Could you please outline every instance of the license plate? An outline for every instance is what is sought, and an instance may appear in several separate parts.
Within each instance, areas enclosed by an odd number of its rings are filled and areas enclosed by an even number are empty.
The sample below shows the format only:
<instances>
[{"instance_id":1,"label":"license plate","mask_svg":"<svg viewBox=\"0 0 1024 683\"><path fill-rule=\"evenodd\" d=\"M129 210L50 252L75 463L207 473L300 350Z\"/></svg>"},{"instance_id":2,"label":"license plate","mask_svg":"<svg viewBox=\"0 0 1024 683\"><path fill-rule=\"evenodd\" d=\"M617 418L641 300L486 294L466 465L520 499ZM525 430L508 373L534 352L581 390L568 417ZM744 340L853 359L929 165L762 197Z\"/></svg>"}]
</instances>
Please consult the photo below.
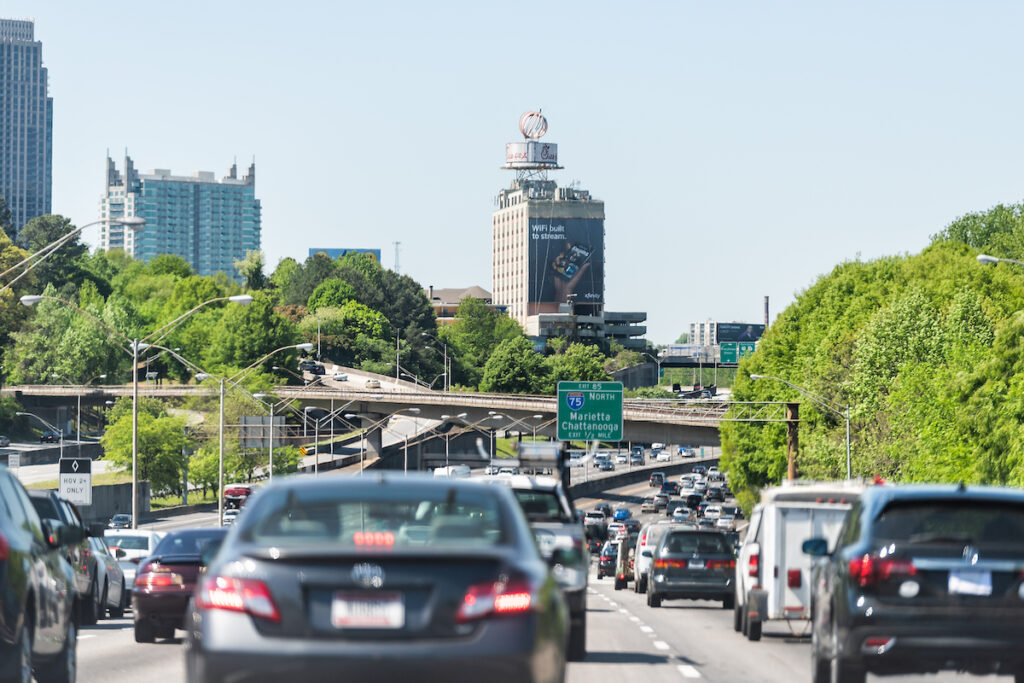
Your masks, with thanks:
<instances>
[{"instance_id":1,"label":"license plate","mask_svg":"<svg viewBox=\"0 0 1024 683\"><path fill-rule=\"evenodd\" d=\"M331 624L337 628L388 629L398 629L404 627L405 611L401 593L385 593L365 594L338 592L333 598L331 610Z\"/></svg>"},{"instance_id":2,"label":"license plate","mask_svg":"<svg viewBox=\"0 0 1024 683\"><path fill-rule=\"evenodd\" d=\"M705 562L703 561L694 560L689 563L689 567L693 569L705 569Z\"/></svg>"},{"instance_id":3,"label":"license plate","mask_svg":"<svg viewBox=\"0 0 1024 683\"><path fill-rule=\"evenodd\" d=\"M992 583L991 572L986 570L963 569L959 570L950 570L948 584L948 593L981 596L990 596L992 592Z\"/></svg>"}]
</instances>

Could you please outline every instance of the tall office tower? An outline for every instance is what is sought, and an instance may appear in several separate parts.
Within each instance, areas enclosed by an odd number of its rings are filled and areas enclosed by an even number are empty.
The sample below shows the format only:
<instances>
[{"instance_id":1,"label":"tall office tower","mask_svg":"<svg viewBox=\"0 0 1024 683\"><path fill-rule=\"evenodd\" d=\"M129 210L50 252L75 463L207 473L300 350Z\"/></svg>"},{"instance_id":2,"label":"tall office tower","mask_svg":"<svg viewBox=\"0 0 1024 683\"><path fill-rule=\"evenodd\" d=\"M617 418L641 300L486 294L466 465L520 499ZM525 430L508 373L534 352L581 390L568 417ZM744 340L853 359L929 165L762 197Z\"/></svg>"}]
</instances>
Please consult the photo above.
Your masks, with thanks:
<instances>
[{"instance_id":1,"label":"tall office tower","mask_svg":"<svg viewBox=\"0 0 1024 683\"><path fill-rule=\"evenodd\" d=\"M12 213L12 223L15 233L32 218L51 212L52 160L52 98L48 97L47 69L42 66L42 44L34 39L34 23L30 21L0 19L0 192Z\"/></svg>"},{"instance_id":2,"label":"tall office tower","mask_svg":"<svg viewBox=\"0 0 1024 683\"><path fill-rule=\"evenodd\" d=\"M123 174L117 170L112 158L107 157L106 190L101 199L101 219L135 216L145 219L145 226L139 230L107 222L101 226L100 249L122 249L137 259L148 261L161 254L175 254L185 259L197 274L205 276L221 272L240 281L234 262L244 257L247 251L260 249L261 205L254 192L255 164L251 164L246 175L238 179L236 165L232 165L227 176L218 181L212 172L199 171L190 176L174 176L169 169L156 169L146 173L136 172L131 158L126 155Z\"/></svg>"},{"instance_id":3,"label":"tall office tower","mask_svg":"<svg viewBox=\"0 0 1024 683\"><path fill-rule=\"evenodd\" d=\"M589 192L575 187L560 187L546 176L548 170L558 169L557 145L538 141L547 129L546 119L538 112L528 112L520 118L520 129L525 141L506 144L506 169L516 170L516 177L510 187L501 191L497 199L498 209L492 214L492 295L495 304L506 306L510 316L520 322L531 336L560 336L557 326L571 325L575 336L600 336L604 298L604 203L591 197Z\"/></svg>"}]
</instances>

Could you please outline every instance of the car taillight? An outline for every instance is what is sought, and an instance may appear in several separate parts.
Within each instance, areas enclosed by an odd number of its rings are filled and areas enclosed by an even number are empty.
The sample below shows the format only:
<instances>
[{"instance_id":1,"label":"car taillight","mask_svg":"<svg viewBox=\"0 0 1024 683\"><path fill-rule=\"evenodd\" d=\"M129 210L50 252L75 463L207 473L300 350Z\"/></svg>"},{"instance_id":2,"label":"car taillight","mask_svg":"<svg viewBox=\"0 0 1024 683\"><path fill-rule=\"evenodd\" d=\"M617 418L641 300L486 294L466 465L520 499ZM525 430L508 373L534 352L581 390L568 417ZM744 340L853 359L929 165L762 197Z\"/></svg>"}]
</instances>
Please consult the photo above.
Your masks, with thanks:
<instances>
[{"instance_id":1,"label":"car taillight","mask_svg":"<svg viewBox=\"0 0 1024 683\"><path fill-rule=\"evenodd\" d=\"M474 584L468 588L455 617L461 623L496 615L522 614L530 610L534 602L533 593L528 583L524 581L496 581Z\"/></svg>"},{"instance_id":2,"label":"car taillight","mask_svg":"<svg viewBox=\"0 0 1024 683\"><path fill-rule=\"evenodd\" d=\"M735 559L729 559L727 560L708 560L705 566L709 569L735 569Z\"/></svg>"},{"instance_id":3,"label":"car taillight","mask_svg":"<svg viewBox=\"0 0 1024 683\"><path fill-rule=\"evenodd\" d=\"M10 554L10 548L9 543L6 537L0 532L0 562L8 561Z\"/></svg>"},{"instance_id":4,"label":"car taillight","mask_svg":"<svg viewBox=\"0 0 1024 683\"><path fill-rule=\"evenodd\" d=\"M615 558L611 556L602 555L601 557L600 555L600 561L604 561L605 562L614 560Z\"/></svg>"},{"instance_id":5,"label":"car taillight","mask_svg":"<svg viewBox=\"0 0 1024 683\"><path fill-rule=\"evenodd\" d=\"M155 562L147 562L138 569L134 583L136 588L168 587L173 586L182 586L184 583L183 577L170 569Z\"/></svg>"},{"instance_id":6,"label":"car taillight","mask_svg":"<svg viewBox=\"0 0 1024 683\"><path fill-rule=\"evenodd\" d=\"M657 569L680 568L686 568L688 565L688 561L684 559L660 559L654 561L654 567Z\"/></svg>"},{"instance_id":7,"label":"car taillight","mask_svg":"<svg viewBox=\"0 0 1024 683\"><path fill-rule=\"evenodd\" d=\"M759 553L754 553L749 556L748 563L748 575L751 577L757 577L759 574Z\"/></svg>"},{"instance_id":8,"label":"car taillight","mask_svg":"<svg viewBox=\"0 0 1024 683\"><path fill-rule=\"evenodd\" d=\"M790 569L787 573L787 583L789 588L797 588L801 587L802 581L802 574L800 569Z\"/></svg>"},{"instance_id":9,"label":"car taillight","mask_svg":"<svg viewBox=\"0 0 1024 683\"><path fill-rule=\"evenodd\" d=\"M864 556L849 560L848 567L851 578L863 588L891 578L902 578L916 575L917 571L912 562L908 560L881 558L873 555L865 554Z\"/></svg>"},{"instance_id":10,"label":"car taillight","mask_svg":"<svg viewBox=\"0 0 1024 683\"><path fill-rule=\"evenodd\" d=\"M234 611L275 622L280 622L280 616L272 597L266 584L261 580L226 577L208 577L203 580L195 599L196 606L200 609Z\"/></svg>"}]
</instances>

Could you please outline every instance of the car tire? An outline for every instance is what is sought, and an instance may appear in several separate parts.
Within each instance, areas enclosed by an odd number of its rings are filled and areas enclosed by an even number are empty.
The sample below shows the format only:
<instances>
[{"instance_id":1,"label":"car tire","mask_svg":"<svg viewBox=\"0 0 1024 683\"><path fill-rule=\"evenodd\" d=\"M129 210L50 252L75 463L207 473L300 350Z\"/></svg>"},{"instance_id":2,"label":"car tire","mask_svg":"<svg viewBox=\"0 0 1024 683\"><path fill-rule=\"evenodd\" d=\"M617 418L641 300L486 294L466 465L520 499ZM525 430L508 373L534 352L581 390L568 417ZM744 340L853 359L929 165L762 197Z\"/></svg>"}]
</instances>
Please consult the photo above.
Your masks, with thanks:
<instances>
[{"instance_id":1,"label":"car tire","mask_svg":"<svg viewBox=\"0 0 1024 683\"><path fill-rule=\"evenodd\" d=\"M27 613L18 639L11 649L12 653L16 652L19 663L13 677L0 679L0 683L32 683L32 646L33 638L31 613Z\"/></svg>"},{"instance_id":2,"label":"car tire","mask_svg":"<svg viewBox=\"0 0 1024 683\"><path fill-rule=\"evenodd\" d=\"M831 676L830 661L821 657L817 650L816 643L812 642L811 651L811 663L812 683L831 683Z\"/></svg>"},{"instance_id":3,"label":"car tire","mask_svg":"<svg viewBox=\"0 0 1024 683\"><path fill-rule=\"evenodd\" d=\"M134 625L134 638L137 643L154 643L156 636L155 631L152 624L147 621L136 621Z\"/></svg>"},{"instance_id":4,"label":"car tire","mask_svg":"<svg viewBox=\"0 0 1024 683\"><path fill-rule=\"evenodd\" d=\"M865 683L866 679L866 675L865 671L848 660L841 657L836 652L830 662L830 677L831 683Z\"/></svg>"},{"instance_id":5,"label":"car tire","mask_svg":"<svg viewBox=\"0 0 1024 683\"><path fill-rule=\"evenodd\" d=\"M175 636L175 630L174 626L168 625L163 625L155 630L156 636L160 638L169 640L173 640Z\"/></svg>"},{"instance_id":6,"label":"car tire","mask_svg":"<svg viewBox=\"0 0 1024 683\"><path fill-rule=\"evenodd\" d=\"M657 608L661 607L661 603L662 601L661 597L657 595L653 592L647 592L647 603L649 607Z\"/></svg>"},{"instance_id":7,"label":"car tire","mask_svg":"<svg viewBox=\"0 0 1024 683\"><path fill-rule=\"evenodd\" d=\"M614 581L614 585L613 587L615 591L621 590L625 588L626 580L616 577Z\"/></svg>"},{"instance_id":8,"label":"car tire","mask_svg":"<svg viewBox=\"0 0 1024 683\"><path fill-rule=\"evenodd\" d=\"M102 620L107 614L108 588L108 584L105 582L97 610L97 621Z\"/></svg>"},{"instance_id":9,"label":"car tire","mask_svg":"<svg viewBox=\"0 0 1024 683\"><path fill-rule=\"evenodd\" d=\"M762 633L762 622L758 619L752 619L749 614L749 601L748 601L745 620L746 626L746 637L752 642L756 642L760 640Z\"/></svg>"},{"instance_id":10,"label":"car tire","mask_svg":"<svg viewBox=\"0 0 1024 683\"><path fill-rule=\"evenodd\" d=\"M58 657L39 667L35 672L36 680L40 683L75 683L77 674L77 628L73 615L69 613L65 635L65 643Z\"/></svg>"},{"instance_id":11,"label":"car tire","mask_svg":"<svg viewBox=\"0 0 1024 683\"><path fill-rule=\"evenodd\" d=\"M596 578L597 580L601 580L603 578L603 574L599 570L597 573Z\"/></svg>"},{"instance_id":12,"label":"car tire","mask_svg":"<svg viewBox=\"0 0 1024 683\"><path fill-rule=\"evenodd\" d=\"M566 656L569 661L582 661L586 656L586 618L585 613L580 615L580 618L571 620L568 648Z\"/></svg>"},{"instance_id":13,"label":"car tire","mask_svg":"<svg viewBox=\"0 0 1024 683\"><path fill-rule=\"evenodd\" d=\"M108 609L108 614L110 618L123 618L126 605L126 597L127 591L123 581L122 580L119 602L117 606Z\"/></svg>"},{"instance_id":14,"label":"car tire","mask_svg":"<svg viewBox=\"0 0 1024 683\"><path fill-rule=\"evenodd\" d=\"M734 595L731 593L723 598L722 605L723 609L734 609Z\"/></svg>"},{"instance_id":15,"label":"car tire","mask_svg":"<svg viewBox=\"0 0 1024 683\"><path fill-rule=\"evenodd\" d=\"M734 598L733 612L734 610L734 621L733 626L735 632L741 632L743 627L743 611L741 606Z\"/></svg>"},{"instance_id":16,"label":"car tire","mask_svg":"<svg viewBox=\"0 0 1024 683\"><path fill-rule=\"evenodd\" d=\"M644 575L641 580L637 582L638 586L637 590L640 594L644 594L647 592L648 584L648 579L646 575Z\"/></svg>"},{"instance_id":17,"label":"car tire","mask_svg":"<svg viewBox=\"0 0 1024 683\"><path fill-rule=\"evenodd\" d=\"M80 614L80 620L83 625L95 625L98 620L97 597L98 592L96 586L92 585L88 594L82 598L79 604Z\"/></svg>"}]
</instances>

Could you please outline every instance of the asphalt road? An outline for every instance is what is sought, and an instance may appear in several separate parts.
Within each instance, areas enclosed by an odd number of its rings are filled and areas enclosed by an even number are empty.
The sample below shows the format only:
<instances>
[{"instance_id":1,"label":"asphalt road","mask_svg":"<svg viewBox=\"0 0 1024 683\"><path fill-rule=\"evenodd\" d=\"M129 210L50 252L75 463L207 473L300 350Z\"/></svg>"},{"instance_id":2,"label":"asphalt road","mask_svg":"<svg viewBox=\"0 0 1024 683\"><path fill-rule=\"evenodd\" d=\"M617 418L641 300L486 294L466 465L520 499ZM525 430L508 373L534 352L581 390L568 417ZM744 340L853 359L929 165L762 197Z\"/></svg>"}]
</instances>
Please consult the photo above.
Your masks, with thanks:
<instances>
[{"instance_id":1,"label":"asphalt road","mask_svg":"<svg viewBox=\"0 0 1024 683\"><path fill-rule=\"evenodd\" d=\"M794 636L785 625L766 625L761 642L751 643L732 630L732 611L723 609L720 602L688 601L666 601L660 609L648 608L643 596L633 592L632 587L616 592L610 579L598 580L592 571L588 599L588 655L585 661L568 665L567 683L676 682L700 679L722 683L792 683L810 680L809 638ZM103 621L81 631L79 647L79 680L86 683L171 682L184 680L183 656L180 639L140 645L134 642L130 612L125 619ZM600 500L629 507L642 519L653 515L638 515L640 498L652 492L645 482L606 492L602 498L578 499L576 504L585 510ZM921 682L1008 681L1010 677L976 677L946 673L933 676L868 677L873 680L901 683ZM150 528L168 529L215 523L216 513L200 513L155 522Z\"/></svg>"}]
</instances>

